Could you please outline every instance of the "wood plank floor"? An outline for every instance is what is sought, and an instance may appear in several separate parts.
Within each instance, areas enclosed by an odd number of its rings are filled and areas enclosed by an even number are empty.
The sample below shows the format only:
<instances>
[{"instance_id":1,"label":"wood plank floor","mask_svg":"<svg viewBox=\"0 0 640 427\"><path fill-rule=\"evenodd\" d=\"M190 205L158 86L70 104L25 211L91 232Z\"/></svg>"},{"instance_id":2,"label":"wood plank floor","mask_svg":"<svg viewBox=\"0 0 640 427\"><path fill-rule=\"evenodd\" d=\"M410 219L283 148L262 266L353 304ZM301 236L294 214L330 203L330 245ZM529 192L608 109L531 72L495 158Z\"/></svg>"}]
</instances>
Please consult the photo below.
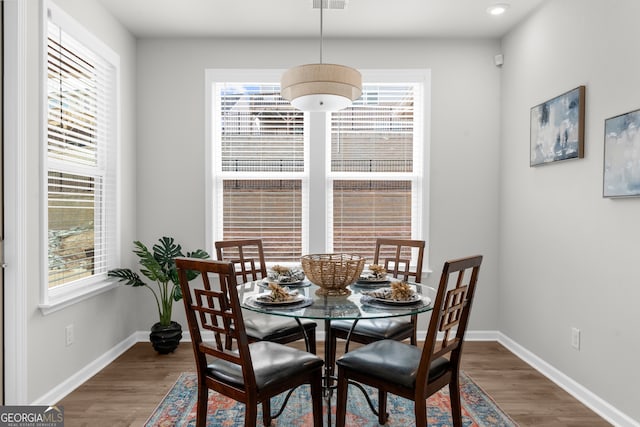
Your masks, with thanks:
<instances>
[{"instance_id":1,"label":"wood plank floor","mask_svg":"<svg viewBox=\"0 0 640 427\"><path fill-rule=\"evenodd\" d=\"M173 354L161 356L154 352L149 343L138 343L107 367L58 403L64 407L66 427L81 426L142 426L158 404L182 372L193 371L193 354L189 342L183 342ZM465 346L462 365L464 371L494 399L499 406L521 426L573 426L577 427L610 426L607 422L496 342L467 342ZM320 343L317 354L322 354L324 348Z\"/></svg>"}]
</instances>

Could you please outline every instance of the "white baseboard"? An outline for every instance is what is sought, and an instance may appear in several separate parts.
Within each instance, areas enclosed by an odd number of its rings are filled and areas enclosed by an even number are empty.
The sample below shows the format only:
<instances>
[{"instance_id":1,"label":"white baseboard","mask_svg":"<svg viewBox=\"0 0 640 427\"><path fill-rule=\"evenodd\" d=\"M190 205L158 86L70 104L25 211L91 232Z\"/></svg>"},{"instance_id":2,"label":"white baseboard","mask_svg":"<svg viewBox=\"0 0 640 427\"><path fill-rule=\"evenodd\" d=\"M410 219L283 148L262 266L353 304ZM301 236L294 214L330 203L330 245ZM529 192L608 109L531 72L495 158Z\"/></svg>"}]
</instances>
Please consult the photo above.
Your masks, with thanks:
<instances>
[{"instance_id":1,"label":"white baseboard","mask_svg":"<svg viewBox=\"0 0 640 427\"><path fill-rule=\"evenodd\" d=\"M89 379L106 367L136 343L140 341L140 332L136 332L110 349L105 353L51 390L47 393L33 401L30 405L52 405L61 400L70 393Z\"/></svg>"},{"instance_id":2,"label":"white baseboard","mask_svg":"<svg viewBox=\"0 0 640 427\"><path fill-rule=\"evenodd\" d=\"M499 331L468 331L465 338L469 341L496 341L563 389L586 406L615 426L622 427L640 427L640 423L620 411L587 389ZM33 405L49 405L59 401L83 383L103 369L137 342L149 342L149 331L137 331L68 379L44 395L32 402ZM182 342L191 342L190 336L188 331L183 331ZM417 331L418 340L424 340L427 331ZM324 340L324 331L318 331L317 339Z\"/></svg>"},{"instance_id":3,"label":"white baseboard","mask_svg":"<svg viewBox=\"0 0 640 427\"><path fill-rule=\"evenodd\" d=\"M551 365L505 335L501 333L497 333L497 341L514 354L531 366L603 418L615 426L622 427L640 427L640 423L623 413L601 398Z\"/></svg>"}]
</instances>

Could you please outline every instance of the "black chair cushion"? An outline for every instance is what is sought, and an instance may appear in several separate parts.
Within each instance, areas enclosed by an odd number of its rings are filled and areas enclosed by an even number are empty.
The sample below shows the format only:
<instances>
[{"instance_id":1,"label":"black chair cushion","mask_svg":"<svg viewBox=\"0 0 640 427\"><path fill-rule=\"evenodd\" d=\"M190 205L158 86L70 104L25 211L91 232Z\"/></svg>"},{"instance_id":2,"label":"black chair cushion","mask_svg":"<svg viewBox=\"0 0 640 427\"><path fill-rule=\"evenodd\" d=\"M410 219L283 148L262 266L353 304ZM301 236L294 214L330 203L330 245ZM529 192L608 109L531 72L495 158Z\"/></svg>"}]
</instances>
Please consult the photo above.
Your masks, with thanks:
<instances>
[{"instance_id":1,"label":"black chair cushion","mask_svg":"<svg viewBox=\"0 0 640 427\"><path fill-rule=\"evenodd\" d=\"M372 343L349 352L336 361L338 367L344 367L356 372L365 373L372 377L409 388L413 388L415 384L417 371L422 353L422 348L415 347L395 340L383 340ZM449 361L445 358L439 358L432 361L429 376L429 382L445 373L449 366Z\"/></svg>"},{"instance_id":2,"label":"black chair cushion","mask_svg":"<svg viewBox=\"0 0 640 427\"><path fill-rule=\"evenodd\" d=\"M264 314L244 310L243 317L246 333L249 337L260 340L269 341L275 340L283 336L289 335L296 332L302 332L297 322L292 318ZM305 319L301 319L301 323L306 330L310 330L316 328L317 324L311 320Z\"/></svg>"},{"instance_id":3,"label":"black chair cushion","mask_svg":"<svg viewBox=\"0 0 640 427\"><path fill-rule=\"evenodd\" d=\"M258 389L264 388L273 384L289 379L293 376L321 367L324 363L322 359L310 353L280 344L266 341L260 341L249 344L249 348ZM241 386L244 382L240 365L235 364L221 359L217 359L208 365L208 374L216 379L229 384Z\"/></svg>"},{"instance_id":4,"label":"black chair cushion","mask_svg":"<svg viewBox=\"0 0 640 427\"><path fill-rule=\"evenodd\" d=\"M380 319L363 319L358 321L352 333L364 335L380 340L389 339L395 339L400 336L404 337L412 335L413 325L408 318L382 318ZM353 320L338 320L332 321L331 325L332 329L343 331L347 334L352 326Z\"/></svg>"}]
</instances>

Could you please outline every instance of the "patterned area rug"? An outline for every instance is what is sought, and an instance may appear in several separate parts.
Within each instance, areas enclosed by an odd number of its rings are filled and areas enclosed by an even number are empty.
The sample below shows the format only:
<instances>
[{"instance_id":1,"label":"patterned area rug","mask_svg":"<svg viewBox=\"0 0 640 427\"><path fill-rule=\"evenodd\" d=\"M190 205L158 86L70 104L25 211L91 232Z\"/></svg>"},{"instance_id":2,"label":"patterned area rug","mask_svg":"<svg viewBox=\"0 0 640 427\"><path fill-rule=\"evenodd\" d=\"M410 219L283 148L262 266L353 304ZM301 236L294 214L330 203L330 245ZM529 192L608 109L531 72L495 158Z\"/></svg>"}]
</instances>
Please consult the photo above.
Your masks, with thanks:
<instances>
[{"instance_id":1,"label":"patterned area rug","mask_svg":"<svg viewBox=\"0 0 640 427\"><path fill-rule=\"evenodd\" d=\"M147 421L145 427L194 426L196 405L196 375L192 373L183 373ZM465 374L461 372L461 387L463 422L464 427L489 426L517 426L505 413L504 414L487 394ZM244 425L244 405L222 396L210 390L208 409L208 426L236 427ZM291 397L284 411L273 423L277 426L312 426L310 395L308 386L302 386L297 389ZM346 422L348 426L379 426L376 416L372 413L362 393L352 385L349 392ZM443 427L452 425L447 387L428 399L428 421L430 426ZM388 398L389 426L414 426L413 413L413 402L390 394ZM285 396L281 395L272 399L272 411L278 411ZM258 425L262 426L261 417L261 406L258 407ZM332 405L332 411L335 415L335 396ZM375 397L377 403L377 393L369 393ZM324 410L328 407L325 401ZM326 424L326 413L324 419Z\"/></svg>"}]
</instances>

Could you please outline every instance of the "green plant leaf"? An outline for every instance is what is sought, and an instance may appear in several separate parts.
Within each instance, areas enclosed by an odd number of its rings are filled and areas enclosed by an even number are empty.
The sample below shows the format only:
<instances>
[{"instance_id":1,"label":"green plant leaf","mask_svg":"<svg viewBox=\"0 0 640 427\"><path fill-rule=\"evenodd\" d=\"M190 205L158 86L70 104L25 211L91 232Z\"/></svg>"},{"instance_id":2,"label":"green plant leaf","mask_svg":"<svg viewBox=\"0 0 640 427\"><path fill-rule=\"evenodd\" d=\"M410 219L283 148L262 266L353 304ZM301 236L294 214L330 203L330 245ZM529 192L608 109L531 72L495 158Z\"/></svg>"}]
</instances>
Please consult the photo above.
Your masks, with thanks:
<instances>
[{"instance_id":1,"label":"green plant leaf","mask_svg":"<svg viewBox=\"0 0 640 427\"><path fill-rule=\"evenodd\" d=\"M192 252L187 252L187 257L192 258L202 259L206 259L210 257L208 253L205 251L201 249L197 249L196 251ZM196 278L199 274L199 272L191 270L187 270L187 280L190 281Z\"/></svg>"},{"instance_id":2,"label":"green plant leaf","mask_svg":"<svg viewBox=\"0 0 640 427\"><path fill-rule=\"evenodd\" d=\"M139 263L146 268L141 269L141 273L148 278L154 281L164 283L168 282L169 278L167 272L144 244L135 240L134 244L136 247L133 252L140 257Z\"/></svg>"},{"instance_id":3,"label":"green plant leaf","mask_svg":"<svg viewBox=\"0 0 640 427\"><path fill-rule=\"evenodd\" d=\"M175 243L173 238L167 237L166 236L159 239L160 243L153 246L154 256L157 262L161 265L165 272L171 271L172 267L175 263L174 259L179 256L183 256L181 245Z\"/></svg>"},{"instance_id":4,"label":"green plant leaf","mask_svg":"<svg viewBox=\"0 0 640 427\"><path fill-rule=\"evenodd\" d=\"M115 277L119 278L118 282L125 282L125 285L129 285L134 287L143 286L147 285L143 282L138 274L129 269L118 268L108 271L108 277Z\"/></svg>"},{"instance_id":5,"label":"green plant leaf","mask_svg":"<svg viewBox=\"0 0 640 427\"><path fill-rule=\"evenodd\" d=\"M173 294L172 296L174 301L178 301L182 299L183 295L182 294L181 287L177 285L174 285L173 290Z\"/></svg>"},{"instance_id":6,"label":"green plant leaf","mask_svg":"<svg viewBox=\"0 0 640 427\"><path fill-rule=\"evenodd\" d=\"M134 253L139 257L140 271L142 275L156 282L157 291L142 281L139 275L129 269L115 269L108 272L109 276L116 277L132 286L146 286L153 294L157 304L159 317L162 324L169 324L171 320L172 306L173 301L177 301L183 298L179 282L174 258L183 256L181 245L175 243L174 239L170 237L163 237L152 247L153 253L140 241L134 241ZM209 254L201 248L193 252L188 252L187 257L203 259L209 258ZM188 270L187 275L189 281L194 279L199 273ZM173 282L172 287L169 286L169 282Z\"/></svg>"},{"instance_id":7,"label":"green plant leaf","mask_svg":"<svg viewBox=\"0 0 640 427\"><path fill-rule=\"evenodd\" d=\"M197 249L196 251L192 252L187 252L187 257L191 258L206 259L210 257L208 253L205 251L201 249Z\"/></svg>"},{"instance_id":8,"label":"green plant leaf","mask_svg":"<svg viewBox=\"0 0 640 427\"><path fill-rule=\"evenodd\" d=\"M193 252L187 252L186 257L191 258L206 259L210 257L208 253L202 249L198 249ZM177 270L175 266L175 259L173 262L170 272L171 281L179 288L179 281ZM187 270L187 280L190 281L197 277L199 274L197 271ZM178 291L174 291L174 299L177 296L176 302L177 301L182 298L182 294L180 288Z\"/></svg>"}]
</instances>

